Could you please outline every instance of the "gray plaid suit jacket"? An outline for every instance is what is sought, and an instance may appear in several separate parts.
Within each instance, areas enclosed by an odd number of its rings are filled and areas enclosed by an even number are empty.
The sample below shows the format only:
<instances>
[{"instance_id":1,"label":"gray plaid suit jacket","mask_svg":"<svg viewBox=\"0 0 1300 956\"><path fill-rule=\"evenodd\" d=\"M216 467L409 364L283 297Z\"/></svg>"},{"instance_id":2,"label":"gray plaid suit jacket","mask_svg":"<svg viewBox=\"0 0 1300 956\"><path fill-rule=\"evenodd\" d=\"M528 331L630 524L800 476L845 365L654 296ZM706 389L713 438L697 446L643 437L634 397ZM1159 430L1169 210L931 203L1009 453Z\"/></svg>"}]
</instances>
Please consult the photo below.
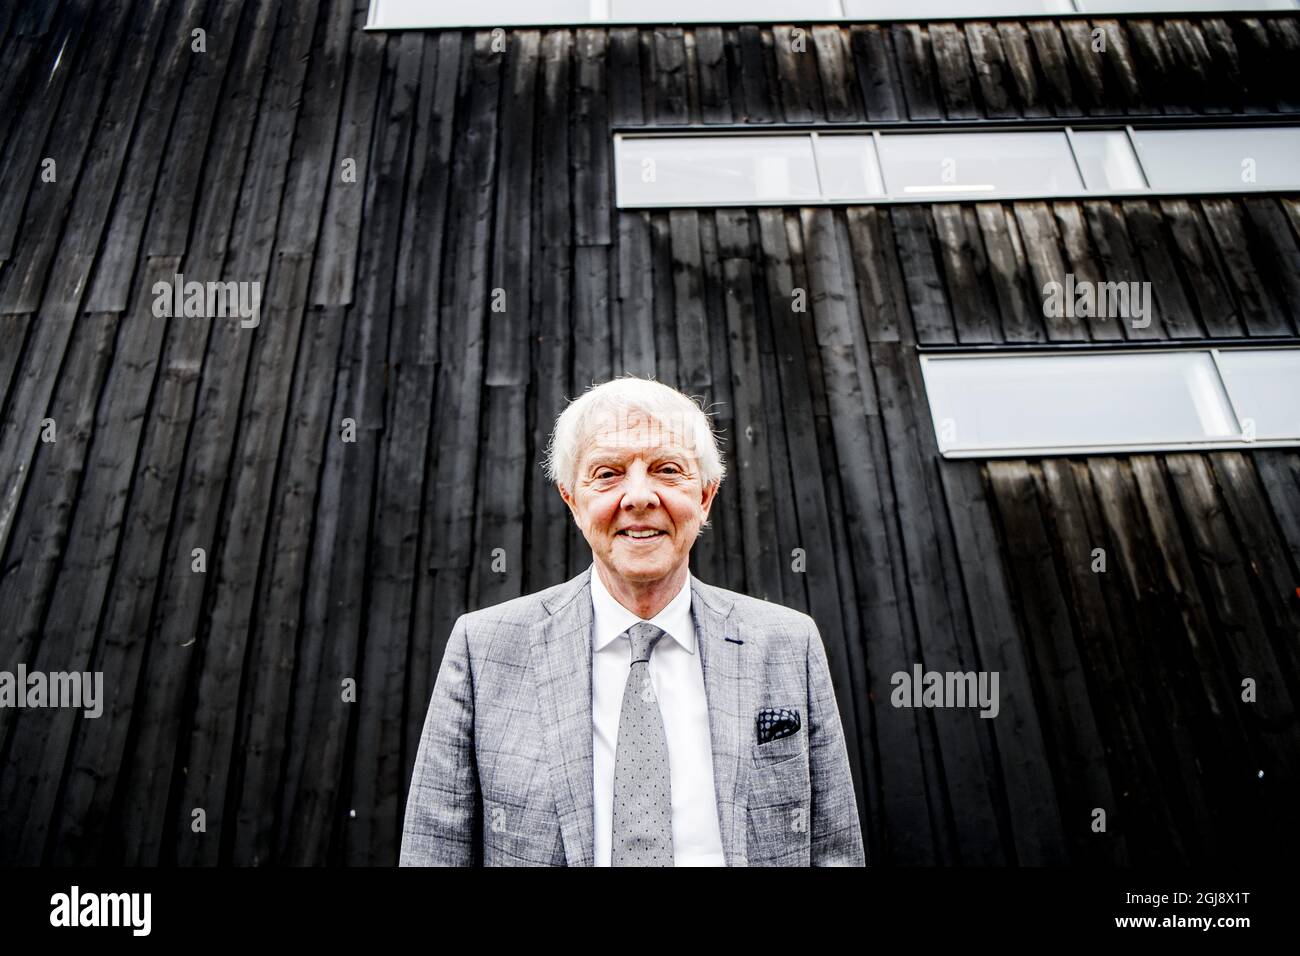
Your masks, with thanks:
<instances>
[{"instance_id":1,"label":"gray plaid suit jacket","mask_svg":"<svg viewBox=\"0 0 1300 956\"><path fill-rule=\"evenodd\" d=\"M459 617L448 641L419 744L405 812L400 865L593 865L592 609L589 568L568 582ZM692 611L705 682L720 828L726 865L865 865L864 851L845 741L822 640L812 618L794 610L699 582L693 578ZM802 726L795 734L759 744L756 717L763 707L798 708Z\"/></svg>"}]
</instances>

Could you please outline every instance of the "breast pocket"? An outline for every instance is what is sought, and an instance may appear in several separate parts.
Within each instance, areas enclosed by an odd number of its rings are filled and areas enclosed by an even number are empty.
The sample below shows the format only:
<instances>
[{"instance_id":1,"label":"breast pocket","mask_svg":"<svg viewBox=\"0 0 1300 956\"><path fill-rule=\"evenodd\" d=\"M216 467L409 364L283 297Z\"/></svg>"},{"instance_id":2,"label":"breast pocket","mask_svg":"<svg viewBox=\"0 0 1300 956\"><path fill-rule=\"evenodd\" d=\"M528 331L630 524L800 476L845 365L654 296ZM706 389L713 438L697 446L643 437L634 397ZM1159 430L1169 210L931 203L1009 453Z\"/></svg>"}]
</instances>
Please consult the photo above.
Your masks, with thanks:
<instances>
[{"instance_id":1,"label":"breast pocket","mask_svg":"<svg viewBox=\"0 0 1300 956\"><path fill-rule=\"evenodd\" d=\"M805 728L801 727L793 734L763 743L755 743L752 748L752 759L756 768L766 767L798 755L804 755L806 760L807 740Z\"/></svg>"},{"instance_id":2,"label":"breast pocket","mask_svg":"<svg viewBox=\"0 0 1300 956\"><path fill-rule=\"evenodd\" d=\"M801 727L795 734L753 746L747 803L748 859L751 866L774 865L808 865L810 853L809 819L810 805L810 780L806 729Z\"/></svg>"}]
</instances>

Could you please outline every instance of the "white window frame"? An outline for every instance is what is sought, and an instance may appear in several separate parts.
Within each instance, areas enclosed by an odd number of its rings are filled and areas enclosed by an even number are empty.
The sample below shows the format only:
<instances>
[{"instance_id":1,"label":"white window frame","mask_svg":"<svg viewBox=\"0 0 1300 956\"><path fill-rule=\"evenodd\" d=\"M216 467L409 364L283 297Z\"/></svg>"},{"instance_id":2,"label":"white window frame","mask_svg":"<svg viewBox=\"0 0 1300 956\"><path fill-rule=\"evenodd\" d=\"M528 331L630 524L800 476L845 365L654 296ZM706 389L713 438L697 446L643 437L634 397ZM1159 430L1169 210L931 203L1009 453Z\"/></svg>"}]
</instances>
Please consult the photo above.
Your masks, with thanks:
<instances>
[{"instance_id":1,"label":"white window frame","mask_svg":"<svg viewBox=\"0 0 1300 956\"><path fill-rule=\"evenodd\" d=\"M1223 0L1206 8L1191 0L1172 9L1137 0L1069 0L1074 9L1067 12L1045 12L1033 9L1029 0L1023 12L980 13L978 0L970 0L971 12L929 16L918 13L905 2L888 3L888 9L866 15L848 16L843 0L831 3L841 11L839 16L807 15L805 5L796 0L790 0L790 10L778 18L756 16L739 3L737 14L722 16L709 13L709 3L703 2L698 17L667 20L654 14L654 0L645 0L645 14L635 19L615 19L611 14L610 0L589 0L589 15L584 19L546 17L543 13L527 20L504 20L476 11L491 8L490 4L477 6L473 3L458 5L459 16L440 16L433 10L408 20L383 21L384 0L371 0L365 29L383 31L447 28L452 29L539 26L582 26L647 25L666 23L699 24L743 23L840 23L956 21L1010 19L1062 19L1091 16L1174 16L1192 14L1255 13L1284 12L1300 9L1300 0L1246 0L1241 5ZM539 0L538 8L545 11L545 3ZM1132 8L1120 10L1114 9L1122 4Z\"/></svg>"},{"instance_id":2,"label":"white window frame","mask_svg":"<svg viewBox=\"0 0 1300 956\"><path fill-rule=\"evenodd\" d=\"M989 349L970 351L955 349L920 354L922 377L935 438L942 457L950 459L976 459L1054 457L1100 454L1104 455L1138 453L1267 448L1300 447L1300 434L1282 438L1250 438L1243 424L1239 399L1235 397L1221 366L1221 354L1226 352L1269 351L1295 352L1300 358L1300 345L1256 345L1244 341L1241 345L1168 348L1094 348L1059 350L1037 349L1025 350ZM1208 354L1237 430L1236 437L1228 440L1217 438L1200 441L1142 442L1117 442L1113 443L1005 446L983 446L973 445L945 448L942 438L944 424L931 400L933 388L930 370L932 363L958 359L963 360L1058 358L1064 355L1083 356L1177 354Z\"/></svg>"},{"instance_id":3,"label":"white window frame","mask_svg":"<svg viewBox=\"0 0 1300 956\"><path fill-rule=\"evenodd\" d=\"M1136 142L1133 125L1101 124L1084 126L1053 126L916 129L909 131L837 127L832 130L771 129L762 131L696 128L618 132L614 134L614 169L615 201L617 208L694 208L698 207L855 205L971 201L1208 195L1227 195L1300 191L1300 175L1294 184L1282 185L1254 184L1236 182L1222 186L1208 185L1200 189L1159 189L1151 186L1153 171ZM823 192L820 197L786 200L751 199L716 201L668 199L635 201L625 200L619 159L623 143L632 139L750 138L807 136L811 139L815 158L817 139L833 136L860 136L875 152L875 164L882 178L885 191L883 196L829 197ZM1082 191L1062 190L952 191L932 194L892 192L879 146L882 138L937 134L958 137L965 135L995 136L1013 132L1064 132L1067 148L1083 185ZM1124 130L1145 187L1129 189L1101 188L1089 189L1073 138L1074 132L1113 131ZM1221 131L1226 138L1238 135L1242 130L1275 129L1300 130L1300 123L1261 125L1240 124L1233 126L1161 126L1153 128L1175 131Z\"/></svg>"}]
</instances>

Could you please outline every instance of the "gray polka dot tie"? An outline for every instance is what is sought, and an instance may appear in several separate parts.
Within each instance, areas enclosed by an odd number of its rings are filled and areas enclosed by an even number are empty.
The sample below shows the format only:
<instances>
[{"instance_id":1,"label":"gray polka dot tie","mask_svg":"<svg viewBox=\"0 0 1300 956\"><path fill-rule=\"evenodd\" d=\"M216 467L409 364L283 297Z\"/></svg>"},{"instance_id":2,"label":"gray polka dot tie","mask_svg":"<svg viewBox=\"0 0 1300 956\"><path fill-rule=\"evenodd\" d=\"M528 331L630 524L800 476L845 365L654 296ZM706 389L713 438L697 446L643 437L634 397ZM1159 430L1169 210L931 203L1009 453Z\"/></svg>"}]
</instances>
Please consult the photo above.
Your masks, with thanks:
<instances>
[{"instance_id":1,"label":"gray polka dot tie","mask_svg":"<svg viewBox=\"0 0 1300 956\"><path fill-rule=\"evenodd\" d=\"M670 773L666 735L658 702L653 692L649 672L649 656L664 632L649 622L639 622L627 631L631 646L631 670L625 687L617 737L613 800L612 866L673 866Z\"/></svg>"}]
</instances>

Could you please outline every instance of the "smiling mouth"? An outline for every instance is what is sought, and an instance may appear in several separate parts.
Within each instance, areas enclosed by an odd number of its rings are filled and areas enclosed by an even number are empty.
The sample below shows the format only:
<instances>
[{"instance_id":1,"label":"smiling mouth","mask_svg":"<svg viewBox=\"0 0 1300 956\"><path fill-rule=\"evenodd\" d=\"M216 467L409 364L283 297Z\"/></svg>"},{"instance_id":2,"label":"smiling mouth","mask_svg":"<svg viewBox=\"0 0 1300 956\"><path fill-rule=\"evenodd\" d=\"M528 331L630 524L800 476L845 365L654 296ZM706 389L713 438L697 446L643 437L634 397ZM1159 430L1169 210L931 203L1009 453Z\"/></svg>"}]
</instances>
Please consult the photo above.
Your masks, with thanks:
<instances>
[{"instance_id":1,"label":"smiling mouth","mask_svg":"<svg viewBox=\"0 0 1300 956\"><path fill-rule=\"evenodd\" d=\"M636 541L647 540L651 540L666 535L666 532L659 530L633 531L624 530L617 532L617 536L623 536Z\"/></svg>"}]
</instances>

